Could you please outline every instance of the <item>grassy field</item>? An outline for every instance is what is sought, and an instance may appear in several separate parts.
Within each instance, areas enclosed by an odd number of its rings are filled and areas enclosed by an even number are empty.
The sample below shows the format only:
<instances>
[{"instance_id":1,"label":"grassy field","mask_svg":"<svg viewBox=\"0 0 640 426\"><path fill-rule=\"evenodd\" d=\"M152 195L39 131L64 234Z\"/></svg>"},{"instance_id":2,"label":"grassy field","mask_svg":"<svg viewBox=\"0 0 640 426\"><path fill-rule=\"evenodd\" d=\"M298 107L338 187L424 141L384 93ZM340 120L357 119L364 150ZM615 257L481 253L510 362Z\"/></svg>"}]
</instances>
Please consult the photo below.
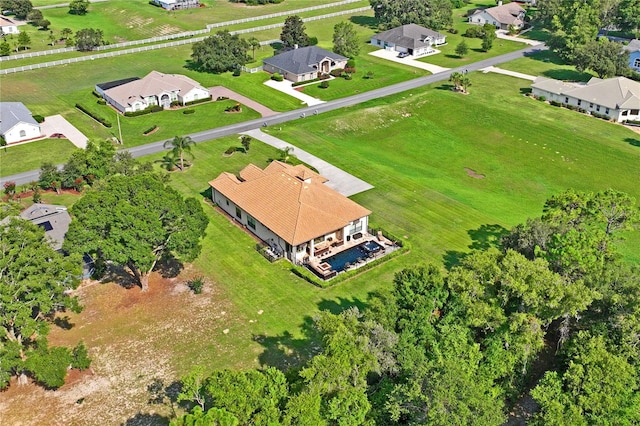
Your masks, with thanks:
<instances>
[{"instance_id":1,"label":"grassy field","mask_svg":"<svg viewBox=\"0 0 640 426\"><path fill-rule=\"evenodd\" d=\"M539 75L560 80L571 81L587 81L595 75L588 72L580 72L576 71L575 66L566 64L557 54L548 50L546 51L536 52L525 57L500 65L500 68L535 75Z\"/></svg>"},{"instance_id":2,"label":"grassy field","mask_svg":"<svg viewBox=\"0 0 640 426\"><path fill-rule=\"evenodd\" d=\"M39 168L44 160L58 164L66 161L75 147L71 142L65 139L44 139L46 140L37 141L19 145L6 147L0 150L0 176L6 176L25 171Z\"/></svg>"}]
</instances>

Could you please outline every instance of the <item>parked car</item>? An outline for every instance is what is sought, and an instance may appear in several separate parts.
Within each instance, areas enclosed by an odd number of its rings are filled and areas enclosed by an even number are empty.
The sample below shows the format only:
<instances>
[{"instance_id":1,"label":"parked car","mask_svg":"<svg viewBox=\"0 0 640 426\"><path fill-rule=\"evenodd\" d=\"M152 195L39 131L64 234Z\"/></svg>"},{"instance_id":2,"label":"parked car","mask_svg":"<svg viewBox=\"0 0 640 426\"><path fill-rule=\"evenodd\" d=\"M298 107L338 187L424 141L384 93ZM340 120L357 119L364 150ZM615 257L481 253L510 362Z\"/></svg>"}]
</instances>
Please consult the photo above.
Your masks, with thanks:
<instances>
[{"instance_id":1,"label":"parked car","mask_svg":"<svg viewBox=\"0 0 640 426\"><path fill-rule=\"evenodd\" d=\"M409 52L401 52L398 54L398 58L404 58L410 56Z\"/></svg>"}]
</instances>

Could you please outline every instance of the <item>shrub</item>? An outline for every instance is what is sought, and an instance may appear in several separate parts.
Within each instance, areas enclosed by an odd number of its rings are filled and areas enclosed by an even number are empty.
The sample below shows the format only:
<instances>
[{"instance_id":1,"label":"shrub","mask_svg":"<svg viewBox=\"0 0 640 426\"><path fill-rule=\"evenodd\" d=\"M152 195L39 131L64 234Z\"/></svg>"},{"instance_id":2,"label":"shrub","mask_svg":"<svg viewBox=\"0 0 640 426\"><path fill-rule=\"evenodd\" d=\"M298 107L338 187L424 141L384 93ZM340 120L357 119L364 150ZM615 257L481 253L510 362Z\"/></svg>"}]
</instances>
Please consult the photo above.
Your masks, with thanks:
<instances>
[{"instance_id":1,"label":"shrub","mask_svg":"<svg viewBox=\"0 0 640 426\"><path fill-rule=\"evenodd\" d=\"M562 106L562 103L554 100L549 101L550 105L560 107Z\"/></svg>"},{"instance_id":2,"label":"shrub","mask_svg":"<svg viewBox=\"0 0 640 426\"><path fill-rule=\"evenodd\" d=\"M159 126L155 125L151 127L142 133L145 135L147 135L149 134L158 128L158 127Z\"/></svg>"},{"instance_id":3,"label":"shrub","mask_svg":"<svg viewBox=\"0 0 640 426\"><path fill-rule=\"evenodd\" d=\"M329 87L329 81L325 81L327 80L321 82L319 87L323 89L325 89Z\"/></svg>"},{"instance_id":4,"label":"shrub","mask_svg":"<svg viewBox=\"0 0 640 426\"><path fill-rule=\"evenodd\" d=\"M468 28L467 28L463 36L469 38L481 38L484 33L483 29L481 27L473 26Z\"/></svg>"},{"instance_id":5,"label":"shrub","mask_svg":"<svg viewBox=\"0 0 640 426\"><path fill-rule=\"evenodd\" d=\"M195 113L195 110L193 109L185 109L183 112L183 114L187 114L186 115Z\"/></svg>"},{"instance_id":6,"label":"shrub","mask_svg":"<svg viewBox=\"0 0 640 426\"><path fill-rule=\"evenodd\" d=\"M336 68L336 69L330 71L330 75L336 77L341 77L344 72L344 69L340 68Z\"/></svg>"},{"instance_id":7,"label":"shrub","mask_svg":"<svg viewBox=\"0 0 640 426\"><path fill-rule=\"evenodd\" d=\"M308 45L310 46L314 46L318 44L318 38L314 36L308 38Z\"/></svg>"},{"instance_id":8,"label":"shrub","mask_svg":"<svg viewBox=\"0 0 640 426\"><path fill-rule=\"evenodd\" d=\"M458 34L459 31L457 29L453 28L449 28L448 31L449 33L454 34Z\"/></svg>"},{"instance_id":9,"label":"shrub","mask_svg":"<svg viewBox=\"0 0 640 426\"><path fill-rule=\"evenodd\" d=\"M346 74L343 74L344 79L347 80L352 80L352 75L348 73L344 73Z\"/></svg>"},{"instance_id":10,"label":"shrub","mask_svg":"<svg viewBox=\"0 0 640 426\"><path fill-rule=\"evenodd\" d=\"M224 153L226 155L231 155L236 152L237 148L232 146L233 147L229 147Z\"/></svg>"},{"instance_id":11,"label":"shrub","mask_svg":"<svg viewBox=\"0 0 640 426\"><path fill-rule=\"evenodd\" d=\"M225 112L240 112L241 110L241 104L237 103L235 105L225 108Z\"/></svg>"},{"instance_id":12,"label":"shrub","mask_svg":"<svg viewBox=\"0 0 640 426\"><path fill-rule=\"evenodd\" d=\"M354 68L356 67L356 63L354 59L350 59L347 61L346 68Z\"/></svg>"},{"instance_id":13,"label":"shrub","mask_svg":"<svg viewBox=\"0 0 640 426\"><path fill-rule=\"evenodd\" d=\"M373 79L374 75L375 74L371 71L368 71L364 77L362 78L369 79Z\"/></svg>"},{"instance_id":14,"label":"shrub","mask_svg":"<svg viewBox=\"0 0 640 426\"><path fill-rule=\"evenodd\" d=\"M538 99L539 100L543 102L547 101L546 100L546 97L544 96L539 96Z\"/></svg>"},{"instance_id":15,"label":"shrub","mask_svg":"<svg viewBox=\"0 0 640 426\"><path fill-rule=\"evenodd\" d=\"M45 348L39 348L29 356L25 364L26 369L30 372L38 382L49 388L57 388L63 385L68 367L72 362L72 357L69 350L63 347L53 347L49 349Z\"/></svg>"},{"instance_id":16,"label":"shrub","mask_svg":"<svg viewBox=\"0 0 640 426\"><path fill-rule=\"evenodd\" d=\"M95 97L99 98L103 98L102 97L97 91L93 90L92 93Z\"/></svg>"},{"instance_id":17,"label":"shrub","mask_svg":"<svg viewBox=\"0 0 640 426\"><path fill-rule=\"evenodd\" d=\"M33 115L34 120L39 123L41 123L45 121L45 118L41 115Z\"/></svg>"},{"instance_id":18,"label":"shrub","mask_svg":"<svg viewBox=\"0 0 640 426\"><path fill-rule=\"evenodd\" d=\"M241 69L237 68L233 71L233 74L231 74L235 77L237 77L241 75Z\"/></svg>"},{"instance_id":19,"label":"shrub","mask_svg":"<svg viewBox=\"0 0 640 426\"><path fill-rule=\"evenodd\" d=\"M271 77L272 80L280 82L284 80L283 76L282 75L278 73L274 73Z\"/></svg>"},{"instance_id":20,"label":"shrub","mask_svg":"<svg viewBox=\"0 0 640 426\"><path fill-rule=\"evenodd\" d=\"M101 117L96 115L85 107L80 104L76 103L75 107L91 117L95 120L102 124L104 126L108 128L112 128L112 124L108 121Z\"/></svg>"},{"instance_id":21,"label":"shrub","mask_svg":"<svg viewBox=\"0 0 640 426\"><path fill-rule=\"evenodd\" d=\"M354 67L348 67L344 69L345 72L349 74L352 74L357 72L357 69Z\"/></svg>"},{"instance_id":22,"label":"shrub","mask_svg":"<svg viewBox=\"0 0 640 426\"><path fill-rule=\"evenodd\" d=\"M326 80L330 78L331 76L328 74L322 74L319 78L319 80Z\"/></svg>"},{"instance_id":23,"label":"shrub","mask_svg":"<svg viewBox=\"0 0 640 426\"><path fill-rule=\"evenodd\" d=\"M73 349L72 354L71 366L80 370L84 370L90 367L91 361L88 355L88 352L83 342L82 341Z\"/></svg>"},{"instance_id":24,"label":"shrub","mask_svg":"<svg viewBox=\"0 0 640 426\"><path fill-rule=\"evenodd\" d=\"M13 195L15 192L16 187L16 183L13 181L6 181L8 182L4 183L4 191L6 195Z\"/></svg>"},{"instance_id":25,"label":"shrub","mask_svg":"<svg viewBox=\"0 0 640 426\"><path fill-rule=\"evenodd\" d=\"M188 281L187 285L194 293L195 294L201 294L204 283L204 277L202 276L198 276Z\"/></svg>"},{"instance_id":26,"label":"shrub","mask_svg":"<svg viewBox=\"0 0 640 426\"><path fill-rule=\"evenodd\" d=\"M42 199L41 194L40 188L39 186L35 186L33 190L33 194L32 199L33 203L40 203Z\"/></svg>"},{"instance_id":27,"label":"shrub","mask_svg":"<svg viewBox=\"0 0 640 426\"><path fill-rule=\"evenodd\" d=\"M174 107L182 105L180 101L176 100L177 101L172 101L170 104L171 107Z\"/></svg>"},{"instance_id":28,"label":"shrub","mask_svg":"<svg viewBox=\"0 0 640 426\"><path fill-rule=\"evenodd\" d=\"M139 116L155 112L158 112L163 111L163 107L159 105L152 105L142 110L130 112L126 112L123 114L127 117L132 117Z\"/></svg>"},{"instance_id":29,"label":"shrub","mask_svg":"<svg viewBox=\"0 0 640 426\"><path fill-rule=\"evenodd\" d=\"M106 105L106 100L102 99L98 99L97 102L100 105Z\"/></svg>"}]
</instances>

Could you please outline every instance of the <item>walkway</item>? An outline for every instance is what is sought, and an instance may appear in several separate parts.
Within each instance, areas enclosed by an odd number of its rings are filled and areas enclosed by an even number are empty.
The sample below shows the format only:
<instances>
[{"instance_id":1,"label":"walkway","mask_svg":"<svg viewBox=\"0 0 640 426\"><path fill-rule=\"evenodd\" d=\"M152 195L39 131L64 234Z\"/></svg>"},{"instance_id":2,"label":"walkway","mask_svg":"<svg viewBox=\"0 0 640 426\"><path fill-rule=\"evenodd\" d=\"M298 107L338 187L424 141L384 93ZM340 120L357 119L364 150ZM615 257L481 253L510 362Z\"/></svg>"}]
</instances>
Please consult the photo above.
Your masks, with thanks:
<instances>
[{"instance_id":1,"label":"walkway","mask_svg":"<svg viewBox=\"0 0 640 426\"><path fill-rule=\"evenodd\" d=\"M492 66L490 66L479 70L485 73L492 72L515 77L527 80L534 81L538 77L531 75L507 70Z\"/></svg>"},{"instance_id":2,"label":"walkway","mask_svg":"<svg viewBox=\"0 0 640 426\"><path fill-rule=\"evenodd\" d=\"M384 49L380 49L369 53L370 55L387 60L407 65L409 66L426 70L434 74L445 71L450 69L431 64L420 61L414 59L410 56L405 58L398 58L398 52Z\"/></svg>"},{"instance_id":3,"label":"walkway","mask_svg":"<svg viewBox=\"0 0 640 426\"><path fill-rule=\"evenodd\" d=\"M353 176L339 168L313 155L282 140L267 134L258 129L243 132L243 133L274 147L278 149L283 149L287 147L293 148L292 153L300 160L316 168L321 175L328 179L326 185L330 187L343 195L348 197L373 188L373 186L362 180Z\"/></svg>"},{"instance_id":4,"label":"walkway","mask_svg":"<svg viewBox=\"0 0 640 426\"><path fill-rule=\"evenodd\" d=\"M292 86L293 83L287 80L279 82L272 80L267 80L264 84L272 88L288 95L296 98L307 104L309 106L313 106L325 103L325 101L320 100L311 96L305 94L300 91L296 90Z\"/></svg>"},{"instance_id":5,"label":"walkway","mask_svg":"<svg viewBox=\"0 0 640 426\"><path fill-rule=\"evenodd\" d=\"M48 137L55 133L61 133L73 143L76 147L85 149L87 144L88 138L69 122L65 118L60 115L47 116L41 126L42 133Z\"/></svg>"},{"instance_id":6,"label":"walkway","mask_svg":"<svg viewBox=\"0 0 640 426\"><path fill-rule=\"evenodd\" d=\"M223 86L215 86L208 89L214 101L219 97L226 97L233 100L238 102L260 113L262 117L266 117L278 114L276 112L257 102L251 99L237 93Z\"/></svg>"}]
</instances>

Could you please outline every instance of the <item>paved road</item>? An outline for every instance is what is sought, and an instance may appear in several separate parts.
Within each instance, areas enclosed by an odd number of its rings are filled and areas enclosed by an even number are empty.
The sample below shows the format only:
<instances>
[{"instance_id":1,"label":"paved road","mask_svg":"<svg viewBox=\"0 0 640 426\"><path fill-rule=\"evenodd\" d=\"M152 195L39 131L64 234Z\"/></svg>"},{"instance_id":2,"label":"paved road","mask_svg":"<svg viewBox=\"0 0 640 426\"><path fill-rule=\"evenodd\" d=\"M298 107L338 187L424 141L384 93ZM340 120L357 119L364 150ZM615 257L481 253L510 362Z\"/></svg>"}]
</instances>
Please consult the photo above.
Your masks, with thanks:
<instances>
[{"instance_id":1,"label":"paved road","mask_svg":"<svg viewBox=\"0 0 640 426\"><path fill-rule=\"evenodd\" d=\"M237 134L265 126L273 125L305 118L305 117L359 104L367 101L418 88L434 83L447 80L453 72L474 71L520 58L528 53L547 49L546 45L530 46L530 47L456 68L363 93L313 106L282 113L273 116L208 130L188 135L196 142L202 142L230 135ZM165 140L127 149L135 158L168 150L163 147ZM0 185L7 181L13 181L20 185L38 180L39 170L35 170L15 175L0 178Z\"/></svg>"}]
</instances>

